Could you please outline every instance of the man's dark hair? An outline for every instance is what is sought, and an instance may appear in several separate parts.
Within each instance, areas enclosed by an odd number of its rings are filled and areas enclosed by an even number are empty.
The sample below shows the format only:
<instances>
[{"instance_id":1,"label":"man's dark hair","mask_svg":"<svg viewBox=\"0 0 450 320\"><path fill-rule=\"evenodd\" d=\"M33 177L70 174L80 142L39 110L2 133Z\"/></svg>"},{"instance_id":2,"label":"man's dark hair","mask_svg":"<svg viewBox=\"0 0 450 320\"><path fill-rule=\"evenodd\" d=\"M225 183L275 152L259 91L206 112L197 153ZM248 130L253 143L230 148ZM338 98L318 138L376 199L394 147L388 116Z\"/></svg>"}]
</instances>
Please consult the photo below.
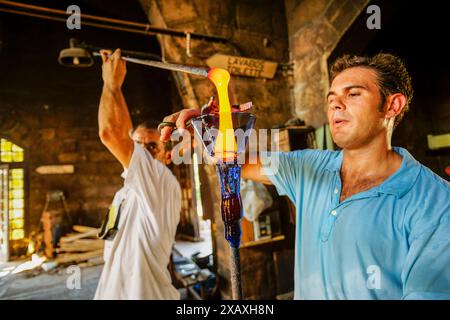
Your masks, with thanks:
<instances>
[{"instance_id":1,"label":"man's dark hair","mask_svg":"<svg viewBox=\"0 0 450 320\"><path fill-rule=\"evenodd\" d=\"M157 130L158 126L160 122L156 120L152 119L148 119L141 122L136 126L133 129L134 132L138 127L142 127L148 129L152 129Z\"/></svg>"},{"instance_id":2,"label":"man's dark hair","mask_svg":"<svg viewBox=\"0 0 450 320\"><path fill-rule=\"evenodd\" d=\"M407 99L406 104L401 113L396 117L394 127L396 127L403 117L405 112L409 111L409 106L413 95L413 91L411 83L411 79L402 60L398 57L392 54L380 53L371 57L350 55L345 55L337 59L332 65L330 69L330 73L331 83L337 75L347 69L354 67L365 67L374 70L377 76L378 84L381 96L381 100L380 111L383 111L384 106L387 96L397 93L402 93Z\"/></svg>"},{"instance_id":3,"label":"man's dark hair","mask_svg":"<svg viewBox=\"0 0 450 320\"><path fill-rule=\"evenodd\" d=\"M156 131L160 122L156 120L152 119L148 119L139 123L133 128L133 132L138 128L142 128L155 130ZM173 149L174 145L172 141L168 140L170 141L165 142L164 145L165 151L169 151Z\"/></svg>"}]
</instances>

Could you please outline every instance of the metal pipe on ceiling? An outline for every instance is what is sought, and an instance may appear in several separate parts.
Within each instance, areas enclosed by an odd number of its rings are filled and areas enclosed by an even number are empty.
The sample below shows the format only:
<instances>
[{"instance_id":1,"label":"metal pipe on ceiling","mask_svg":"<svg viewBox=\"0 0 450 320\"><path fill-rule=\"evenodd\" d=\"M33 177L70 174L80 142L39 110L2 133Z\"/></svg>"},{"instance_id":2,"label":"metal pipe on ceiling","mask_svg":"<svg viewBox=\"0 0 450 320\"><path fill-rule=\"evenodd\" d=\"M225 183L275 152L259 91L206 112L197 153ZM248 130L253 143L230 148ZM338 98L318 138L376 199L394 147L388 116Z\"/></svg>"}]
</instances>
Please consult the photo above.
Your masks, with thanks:
<instances>
[{"instance_id":1,"label":"metal pipe on ceiling","mask_svg":"<svg viewBox=\"0 0 450 320\"><path fill-rule=\"evenodd\" d=\"M235 46L229 39L215 35L210 35L187 31L183 31L176 29L155 27L149 24L130 21L126 20L110 18L87 14L80 14L83 25L134 33L146 35L167 35L185 38L188 34L191 39L203 40L216 42L227 43ZM4 0L0 0L0 4L16 8L30 10L50 14L62 15L67 17L71 15L65 11L56 9ZM25 11L21 10L17 10L0 7L0 11L10 13L28 16L50 20L63 22L67 22L65 18L58 17ZM92 20L97 22L86 21L84 20ZM116 24L120 26L110 25L112 24Z\"/></svg>"}]
</instances>

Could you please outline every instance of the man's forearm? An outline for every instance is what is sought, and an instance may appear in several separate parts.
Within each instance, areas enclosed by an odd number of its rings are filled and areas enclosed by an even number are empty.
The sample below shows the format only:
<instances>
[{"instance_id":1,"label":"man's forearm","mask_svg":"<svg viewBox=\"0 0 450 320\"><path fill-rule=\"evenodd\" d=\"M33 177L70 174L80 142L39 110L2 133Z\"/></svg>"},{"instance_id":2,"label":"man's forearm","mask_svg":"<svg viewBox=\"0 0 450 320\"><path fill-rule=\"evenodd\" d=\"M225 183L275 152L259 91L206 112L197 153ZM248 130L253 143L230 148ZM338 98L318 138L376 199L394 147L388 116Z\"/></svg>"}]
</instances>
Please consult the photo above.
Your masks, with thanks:
<instances>
[{"instance_id":1,"label":"man's forearm","mask_svg":"<svg viewBox=\"0 0 450 320\"><path fill-rule=\"evenodd\" d=\"M99 109L99 135L102 142L119 161L123 167L128 168L134 148L129 132L132 128L132 124L128 109L124 97L120 88L112 90L105 85L103 88Z\"/></svg>"},{"instance_id":2,"label":"man's forearm","mask_svg":"<svg viewBox=\"0 0 450 320\"><path fill-rule=\"evenodd\" d=\"M105 85L103 87L99 108L99 114L98 118L99 122L99 128L100 136L112 136L118 139L124 139L129 136L129 132L132 127L132 123L125 99L120 88L111 89Z\"/></svg>"},{"instance_id":3,"label":"man's forearm","mask_svg":"<svg viewBox=\"0 0 450 320\"><path fill-rule=\"evenodd\" d=\"M268 177L263 173L262 165L260 161L259 156L256 164L249 164L247 159L246 163L242 166L242 176L243 178L270 185L272 183Z\"/></svg>"}]
</instances>

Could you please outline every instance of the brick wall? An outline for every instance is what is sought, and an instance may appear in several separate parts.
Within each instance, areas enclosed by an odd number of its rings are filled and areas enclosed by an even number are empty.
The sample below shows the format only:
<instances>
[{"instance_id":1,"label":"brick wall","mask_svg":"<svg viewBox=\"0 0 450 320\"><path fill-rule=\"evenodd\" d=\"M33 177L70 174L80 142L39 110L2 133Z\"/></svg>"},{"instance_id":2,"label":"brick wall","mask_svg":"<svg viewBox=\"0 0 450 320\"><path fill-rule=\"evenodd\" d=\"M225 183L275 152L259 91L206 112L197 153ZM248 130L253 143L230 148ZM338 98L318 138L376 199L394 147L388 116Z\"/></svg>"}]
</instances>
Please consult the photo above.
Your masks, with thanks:
<instances>
[{"instance_id":1,"label":"brick wall","mask_svg":"<svg viewBox=\"0 0 450 320\"><path fill-rule=\"evenodd\" d=\"M28 207L26 219L27 232L37 227L45 201L46 192L53 189L62 189L65 193L70 211L76 223L94 226L98 226L114 195L123 182L120 176L122 167L101 143L98 135L97 112L102 85L100 61L96 60L93 67L84 69L73 69L60 66L57 62L58 51L68 46L69 37L76 37L89 43L107 47L122 46L131 50L154 51L158 46L155 39L121 33L87 28L80 31L69 31L63 23L49 22L36 19L7 15L1 15L0 20L0 136L9 139L25 149L27 176L27 200ZM123 87L125 96L135 122L148 118L162 119L163 115L171 111L170 76L168 72L128 64L127 77ZM58 164L74 164L75 174L53 175L42 175L35 172L38 166Z\"/></svg>"}]
</instances>

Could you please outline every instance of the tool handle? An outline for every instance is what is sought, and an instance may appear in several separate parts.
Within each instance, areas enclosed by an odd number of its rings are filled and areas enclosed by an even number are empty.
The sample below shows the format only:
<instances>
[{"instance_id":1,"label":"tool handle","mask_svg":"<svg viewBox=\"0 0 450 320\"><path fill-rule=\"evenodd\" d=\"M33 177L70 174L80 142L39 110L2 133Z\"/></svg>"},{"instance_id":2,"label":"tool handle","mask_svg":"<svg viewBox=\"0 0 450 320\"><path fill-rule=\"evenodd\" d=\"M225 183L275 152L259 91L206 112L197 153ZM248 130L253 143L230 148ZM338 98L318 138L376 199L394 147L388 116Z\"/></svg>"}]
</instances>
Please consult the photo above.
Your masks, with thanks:
<instances>
[{"instance_id":1,"label":"tool handle","mask_svg":"<svg viewBox=\"0 0 450 320\"><path fill-rule=\"evenodd\" d=\"M126 53L123 50L121 59L128 62L159 68L173 71L187 73L196 75L204 77L208 77L208 70L203 68L194 67L182 65L167 63L159 61L152 60L142 59L132 57L122 56ZM93 56L101 56L100 52L93 52ZM110 56L112 55L107 55Z\"/></svg>"}]
</instances>

